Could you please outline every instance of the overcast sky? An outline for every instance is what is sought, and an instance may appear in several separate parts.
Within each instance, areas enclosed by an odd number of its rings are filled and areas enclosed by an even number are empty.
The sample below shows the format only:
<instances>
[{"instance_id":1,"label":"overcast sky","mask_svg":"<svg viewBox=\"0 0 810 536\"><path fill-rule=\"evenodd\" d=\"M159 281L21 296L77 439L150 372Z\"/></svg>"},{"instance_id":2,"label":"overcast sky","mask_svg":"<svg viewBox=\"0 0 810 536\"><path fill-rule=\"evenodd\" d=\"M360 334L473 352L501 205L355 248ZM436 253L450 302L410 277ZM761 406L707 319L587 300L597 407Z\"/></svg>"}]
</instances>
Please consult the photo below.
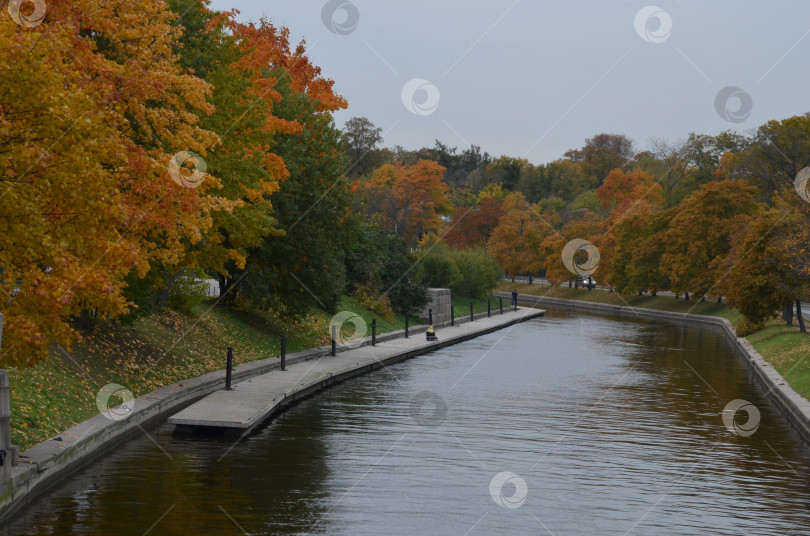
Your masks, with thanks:
<instances>
[{"instance_id":1,"label":"overcast sky","mask_svg":"<svg viewBox=\"0 0 810 536\"><path fill-rule=\"evenodd\" d=\"M306 38L312 59L336 85L337 91L349 100L349 108L335 115L339 127L351 116L365 116L384 130L385 145L416 149L439 140L462 149L474 143L494 155L520 156L537 163L552 161L598 132L625 133L643 149L654 136L676 140L693 132L715 134L728 129L747 131L771 119L780 119L809 111L810 0L759 1L656 0L652 6L645 0L589 1L489 0L213 0L214 9L238 8L242 19L257 19L263 15L290 29L295 41Z\"/></svg>"}]
</instances>

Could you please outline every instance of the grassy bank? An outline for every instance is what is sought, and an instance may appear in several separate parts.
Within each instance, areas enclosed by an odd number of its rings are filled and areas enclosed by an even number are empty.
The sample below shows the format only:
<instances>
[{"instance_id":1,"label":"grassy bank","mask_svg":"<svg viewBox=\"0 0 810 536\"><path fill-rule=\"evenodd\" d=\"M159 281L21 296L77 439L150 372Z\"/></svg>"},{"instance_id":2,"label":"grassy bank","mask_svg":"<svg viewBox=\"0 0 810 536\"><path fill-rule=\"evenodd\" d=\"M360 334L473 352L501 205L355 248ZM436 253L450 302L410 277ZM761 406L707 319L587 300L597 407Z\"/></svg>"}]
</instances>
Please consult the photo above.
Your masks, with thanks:
<instances>
[{"instance_id":1,"label":"grassy bank","mask_svg":"<svg viewBox=\"0 0 810 536\"><path fill-rule=\"evenodd\" d=\"M796 327L785 326L783 322L775 322L764 329L747 336L747 338L757 350L785 379L796 391L806 398L810 399L810 333L801 334Z\"/></svg>"},{"instance_id":2,"label":"grassy bank","mask_svg":"<svg viewBox=\"0 0 810 536\"><path fill-rule=\"evenodd\" d=\"M685 301L682 297L676 300L673 296L627 296L602 290L572 289L565 287L552 287L536 284L503 282L495 289L504 292L510 292L515 288L522 294L526 294L617 305L627 305L658 310L716 316L726 318L735 325L744 318L737 310L726 305L713 302ZM774 319L766 323L766 327L747 336L753 346L785 379L797 392L810 400L810 333L801 333L796 325L787 327L783 321Z\"/></svg>"},{"instance_id":3,"label":"grassy bank","mask_svg":"<svg viewBox=\"0 0 810 536\"><path fill-rule=\"evenodd\" d=\"M233 347L235 364L276 357L280 354L280 334L287 334L287 348L289 353L329 344L329 323L331 315L316 311L295 323L285 322L269 313L246 313L215 306L211 300L200 305L191 316L168 310L139 319L128 325L112 322L101 323L69 352L57 345L52 348L48 360L25 370L10 369L12 408L12 442L25 449L39 442L56 436L68 428L97 414L96 394L105 384L118 383L138 397L162 386L224 368L227 346ZM351 311L364 318L370 328L373 315L350 298L343 298L337 307L341 311ZM404 317L398 315L392 322L377 318L378 333L404 328Z\"/></svg>"},{"instance_id":4,"label":"grassy bank","mask_svg":"<svg viewBox=\"0 0 810 536\"><path fill-rule=\"evenodd\" d=\"M723 303L719 304L711 300L704 302L692 299L685 301L682 296L676 300L674 296L624 295L599 289L588 290L584 288L552 287L546 285L522 283L504 282L499 284L496 290L503 292L510 292L516 288L519 293L557 298L636 307L675 312L717 316L729 319L733 324L742 319L739 312Z\"/></svg>"},{"instance_id":5,"label":"grassy bank","mask_svg":"<svg viewBox=\"0 0 810 536\"><path fill-rule=\"evenodd\" d=\"M490 299L492 311L498 311L498 302L496 298L487 297L479 298L472 298L461 296L451 296L451 302L454 307L454 313L457 318L469 318L470 310L470 303L473 302L473 309L475 314L487 312L487 300ZM505 307L509 304L507 303Z\"/></svg>"}]
</instances>

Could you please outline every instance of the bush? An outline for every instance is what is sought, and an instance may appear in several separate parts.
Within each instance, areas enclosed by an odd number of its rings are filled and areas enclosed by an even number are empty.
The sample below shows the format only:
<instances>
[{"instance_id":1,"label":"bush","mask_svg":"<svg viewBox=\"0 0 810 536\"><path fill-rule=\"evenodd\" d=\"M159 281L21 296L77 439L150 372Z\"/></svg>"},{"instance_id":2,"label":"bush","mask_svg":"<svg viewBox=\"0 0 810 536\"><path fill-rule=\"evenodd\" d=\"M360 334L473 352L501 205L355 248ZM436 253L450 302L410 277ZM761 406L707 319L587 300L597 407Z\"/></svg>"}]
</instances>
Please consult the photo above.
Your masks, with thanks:
<instances>
[{"instance_id":1,"label":"bush","mask_svg":"<svg viewBox=\"0 0 810 536\"><path fill-rule=\"evenodd\" d=\"M353 246L345 252L346 274L350 282L368 289L383 289L394 311L401 313L414 313L422 309L429 301L426 289L410 277L413 273L414 259L405 243L396 235L391 233L375 222L358 222L353 231Z\"/></svg>"},{"instance_id":2,"label":"bush","mask_svg":"<svg viewBox=\"0 0 810 536\"><path fill-rule=\"evenodd\" d=\"M425 285L431 287L450 288L454 295L476 298L483 297L495 288L501 277L501 269L495 260L482 248L465 249L459 250L442 245L438 245L425 252L421 260L418 272L418 279Z\"/></svg>"},{"instance_id":3,"label":"bush","mask_svg":"<svg viewBox=\"0 0 810 536\"><path fill-rule=\"evenodd\" d=\"M758 322L753 322L745 317L738 321L734 327L738 337L745 337L757 331L761 330L765 328L765 322L762 321Z\"/></svg>"},{"instance_id":4,"label":"bush","mask_svg":"<svg viewBox=\"0 0 810 536\"><path fill-rule=\"evenodd\" d=\"M450 288L458 282L461 278L461 273L452 256L451 249L443 245L436 245L426 252L422 257L418 267L416 279L427 287L438 288Z\"/></svg>"},{"instance_id":5,"label":"bush","mask_svg":"<svg viewBox=\"0 0 810 536\"><path fill-rule=\"evenodd\" d=\"M459 270L460 277L450 288L454 294L472 298L479 298L488 294L499 283L501 276L501 270L497 262L482 248L473 249L457 250L452 252L452 258Z\"/></svg>"},{"instance_id":6,"label":"bush","mask_svg":"<svg viewBox=\"0 0 810 536\"><path fill-rule=\"evenodd\" d=\"M354 289L353 296L360 306L372 312L390 322L394 321L395 315L391 303L388 296L383 296L376 289L362 285L356 284Z\"/></svg>"},{"instance_id":7,"label":"bush","mask_svg":"<svg viewBox=\"0 0 810 536\"><path fill-rule=\"evenodd\" d=\"M190 275L181 277L170 287L167 304L172 308L181 312L192 315L207 297L208 283L204 280ZM206 275L202 274L203 278Z\"/></svg>"}]
</instances>

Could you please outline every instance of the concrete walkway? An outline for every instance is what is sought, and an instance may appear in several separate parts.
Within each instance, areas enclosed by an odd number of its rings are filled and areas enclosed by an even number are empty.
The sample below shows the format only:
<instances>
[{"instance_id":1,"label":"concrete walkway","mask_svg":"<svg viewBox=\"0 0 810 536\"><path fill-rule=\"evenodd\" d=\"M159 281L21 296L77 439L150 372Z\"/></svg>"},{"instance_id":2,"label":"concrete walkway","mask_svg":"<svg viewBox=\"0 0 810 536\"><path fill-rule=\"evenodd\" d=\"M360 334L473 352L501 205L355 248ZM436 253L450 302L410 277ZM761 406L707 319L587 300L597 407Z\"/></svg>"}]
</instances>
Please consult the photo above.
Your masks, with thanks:
<instances>
[{"instance_id":1,"label":"concrete walkway","mask_svg":"<svg viewBox=\"0 0 810 536\"><path fill-rule=\"evenodd\" d=\"M412 332L410 339L401 338L340 352L335 357L327 356L287 366L287 371L273 371L236 384L231 391L222 390L213 393L169 418L168 422L179 426L206 427L246 432L274 413L281 407L296 399L334 383L381 367L396 362L454 344L521 322L544 315L544 311L531 308L520 308L516 311L508 310L503 315L495 314L490 318L484 317L475 321L436 330L440 341L427 343L423 331Z\"/></svg>"}]
</instances>

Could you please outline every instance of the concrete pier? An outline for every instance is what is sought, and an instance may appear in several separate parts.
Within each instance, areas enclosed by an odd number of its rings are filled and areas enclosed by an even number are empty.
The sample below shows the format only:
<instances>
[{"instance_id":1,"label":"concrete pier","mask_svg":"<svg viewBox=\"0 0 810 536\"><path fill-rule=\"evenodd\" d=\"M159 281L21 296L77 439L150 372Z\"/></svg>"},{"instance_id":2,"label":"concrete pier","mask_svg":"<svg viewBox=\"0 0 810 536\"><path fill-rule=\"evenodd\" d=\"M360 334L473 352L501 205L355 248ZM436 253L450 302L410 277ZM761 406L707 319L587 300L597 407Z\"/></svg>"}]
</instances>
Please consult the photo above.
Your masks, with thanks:
<instances>
[{"instance_id":1,"label":"concrete pier","mask_svg":"<svg viewBox=\"0 0 810 536\"><path fill-rule=\"evenodd\" d=\"M289 366L287 371L273 371L236 384L233 390L219 390L169 418L168 422L174 425L207 428L230 429L241 433L249 430L277 411L280 407L300 397L339 381L412 357L467 340L545 314L541 309L521 309L488 318L484 316L474 321L438 330L439 342L427 342L421 332L408 339L396 339L382 342L375 346L365 346Z\"/></svg>"}]
</instances>

